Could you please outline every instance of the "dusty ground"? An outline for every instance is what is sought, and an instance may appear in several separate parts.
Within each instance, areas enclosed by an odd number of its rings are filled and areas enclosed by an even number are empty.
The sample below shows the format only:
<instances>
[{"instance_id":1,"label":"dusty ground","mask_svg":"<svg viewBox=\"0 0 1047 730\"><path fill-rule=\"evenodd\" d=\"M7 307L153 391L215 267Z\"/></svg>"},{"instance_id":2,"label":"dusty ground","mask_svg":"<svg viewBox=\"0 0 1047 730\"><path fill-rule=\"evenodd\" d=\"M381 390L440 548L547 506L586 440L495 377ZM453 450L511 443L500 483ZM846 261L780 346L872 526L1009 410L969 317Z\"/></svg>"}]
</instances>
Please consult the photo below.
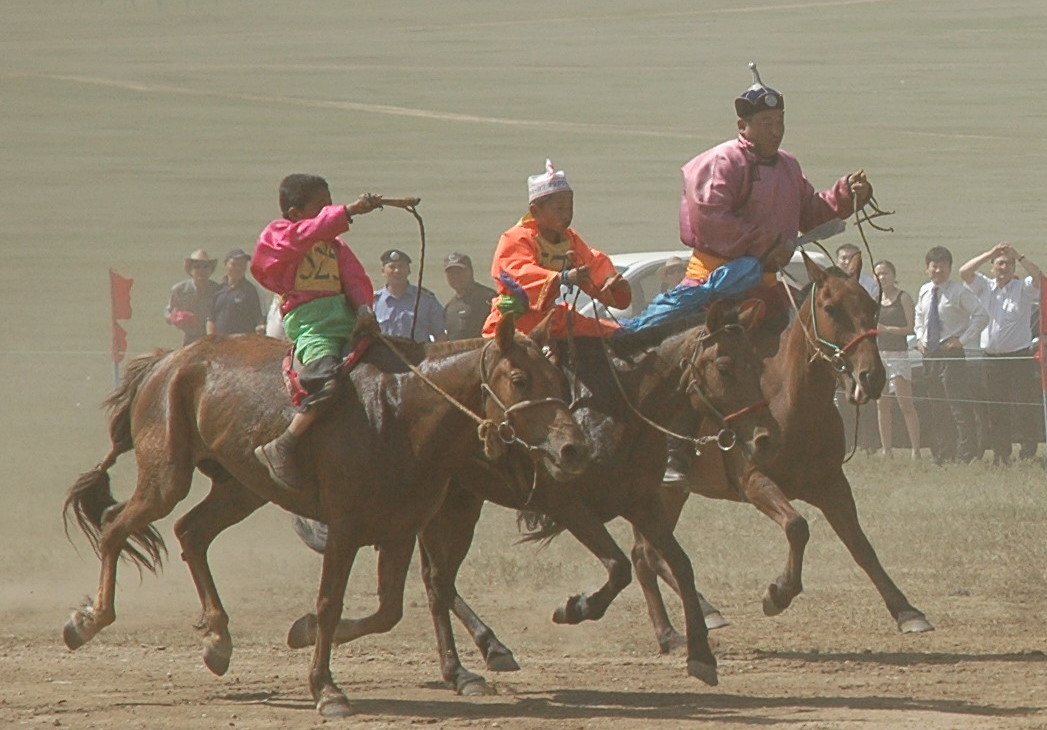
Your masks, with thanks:
<instances>
[{"instance_id":1,"label":"dusty ground","mask_svg":"<svg viewBox=\"0 0 1047 730\"><path fill-rule=\"evenodd\" d=\"M628 588L602 622L573 627L555 626L548 617L569 592L594 588L602 574L569 538L543 549L509 545L514 533L511 513L489 508L458 585L519 658L523 670L509 675L486 672L492 694L479 698L459 698L440 681L425 603L416 574L409 580L404 621L392 632L336 649L333 671L359 714L327 725L612 728L682 727L698 721L712 727L1047 728L1047 621L1040 610L1047 595L1041 537L1047 505L1040 468L1025 464L1011 472L1012 489L982 490L976 483L994 472L983 466L951 470L937 486L928 486L940 470L857 458L853 471L867 527L892 575L938 628L933 634L898 635L875 593L816 514L807 509L812 528L804 595L779 618L762 617L757 596L777 565L783 547L774 526L748 507L692 500L679 533L695 560L703 590L734 623L712 634L720 664L720 686L711 689L686 676L682 656L657 656L638 588ZM294 543L284 514L271 508L224 536L211 552L236 641L231 670L219 679L204 667L194 631L194 596L186 574L176 563L159 580L123 569L117 622L74 654L63 648L59 632L79 589L92 589L96 561L89 553L60 585L22 575L39 600L36 609L15 600L0 647L0 724L81 728L305 728L324 724L310 702L305 678L310 654L286 649L282 638L291 621L311 605L318 560ZM360 615L373 607L373 558L362 556L347 599L347 614ZM463 659L470 669L482 670L476 653L459 631Z\"/></svg>"}]
</instances>

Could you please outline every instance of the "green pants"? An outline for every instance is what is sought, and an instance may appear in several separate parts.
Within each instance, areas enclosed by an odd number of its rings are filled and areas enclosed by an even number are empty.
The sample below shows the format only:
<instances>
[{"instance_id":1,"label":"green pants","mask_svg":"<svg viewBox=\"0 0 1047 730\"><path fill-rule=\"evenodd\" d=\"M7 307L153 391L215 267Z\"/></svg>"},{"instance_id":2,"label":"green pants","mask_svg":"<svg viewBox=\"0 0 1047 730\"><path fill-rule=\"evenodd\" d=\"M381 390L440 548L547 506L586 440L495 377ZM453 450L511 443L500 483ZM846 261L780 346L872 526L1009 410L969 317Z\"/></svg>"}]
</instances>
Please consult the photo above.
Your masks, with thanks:
<instances>
[{"instance_id":1,"label":"green pants","mask_svg":"<svg viewBox=\"0 0 1047 730\"><path fill-rule=\"evenodd\" d=\"M283 320L286 333L295 346L296 355L301 363L305 364L324 356L342 357L344 347L349 340L356 323L356 314L351 309L344 295L320 297L301 304L285 314Z\"/></svg>"}]
</instances>

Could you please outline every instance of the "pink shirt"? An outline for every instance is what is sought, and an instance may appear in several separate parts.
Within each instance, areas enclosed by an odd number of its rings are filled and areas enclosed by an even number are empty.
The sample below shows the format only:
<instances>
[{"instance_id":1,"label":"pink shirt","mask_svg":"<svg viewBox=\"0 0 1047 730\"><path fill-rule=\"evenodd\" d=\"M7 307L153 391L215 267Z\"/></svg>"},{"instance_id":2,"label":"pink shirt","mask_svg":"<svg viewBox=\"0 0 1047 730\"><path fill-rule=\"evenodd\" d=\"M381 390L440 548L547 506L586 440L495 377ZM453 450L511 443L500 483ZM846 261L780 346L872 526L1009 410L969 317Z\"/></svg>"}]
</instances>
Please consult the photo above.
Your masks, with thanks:
<instances>
[{"instance_id":1,"label":"pink shirt","mask_svg":"<svg viewBox=\"0 0 1047 730\"><path fill-rule=\"evenodd\" d=\"M761 163L749 141L740 135L737 139L727 141L697 156L683 166L683 188L679 218L681 242L699 251L730 260L746 255L761 257L780 239L787 241L834 218L845 218L853 212L853 199L844 176L829 190L817 194L803 174L796 157L780 149L773 164Z\"/></svg>"},{"instance_id":2,"label":"pink shirt","mask_svg":"<svg viewBox=\"0 0 1047 730\"><path fill-rule=\"evenodd\" d=\"M365 304L371 305L374 294L374 288L360 261L337 235L350 230L344 205L325 206L316 217L295 222L284 219L274 220L261 232L251 262L251 272L255 279L266 288L281 296L281 313L285 314L302 303L324 296L345 294L352 311Z\"/></svg>"}]
</instances>

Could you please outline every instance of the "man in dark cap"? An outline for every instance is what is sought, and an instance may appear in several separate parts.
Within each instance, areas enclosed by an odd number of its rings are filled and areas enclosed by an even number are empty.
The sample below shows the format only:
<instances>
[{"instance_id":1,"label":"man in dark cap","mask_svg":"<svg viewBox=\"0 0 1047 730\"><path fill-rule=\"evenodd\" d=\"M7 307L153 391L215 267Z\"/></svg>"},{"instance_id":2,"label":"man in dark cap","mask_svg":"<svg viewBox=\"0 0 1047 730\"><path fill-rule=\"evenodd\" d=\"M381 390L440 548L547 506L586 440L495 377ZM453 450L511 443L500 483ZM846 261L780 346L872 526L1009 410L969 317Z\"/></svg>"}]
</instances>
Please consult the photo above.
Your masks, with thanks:
<instances>
[{"instance_id":1,"label":"man in dark cap","mask_svg":"<svg viewBox=\"0 0 1047 730\"><path fill-rule=\"evenodd\" d=\"M442 341L447 339L443 307L432 292L423 288L420 294L417 286L409 282L411 258L402 250L390 249L381 254L382 272L387 284L374 293L374 311L381 330L386 335L408 338L420 342ZM414 312L417 301L417 320Z\"/></svg>"},{"instance_id":2,"label":"man in dark cap","mask_svg":"<svg viewBox=\"0 0 1047 730\"><path fill-rule=\"evenodd\" d=\"M762 281L744 287L744 297L763 301L766 327L777 332L787 324L788 300L774 273L790 261L798 235L837 218L844 219L869 201L873 191L862 169L838 179L831 189L817 193L803 174L796 157L779 148L785 132L783 94L763 83L754 63L749 63L754 83L734 100L738 136L698 155L682 167L683 187L679 213L680 241L693 249L683 284L695 286L706 284L715 270L733 261L740 272L743 266L755 275L763 270ZM663 480L668 483L683 481L691 458L670 444L670 460Z\"/></svg>"},{"instance_id":3,"label":"man in dark cap","mask_svg":"<svg viewBox=\"0 0 1047 730\"><path fill-rule=\"evenodd\" d=\"M444 269L447 282L455 292L455 296L449 301L444 310L448 340L454 340L472 338L481 336L482 328L491 308L492 300L498 296L496 291L475 281L471 258L463 253L453 252L444 259Z\"/></svg>"},{"instance_id":4,"label":"man in dark cap","mask_svg":"<svg viewBox=\"0 0 1047 730\"><path fill-rule=\"evenodd\" d=\"M207 323L207 334L218 334L265 333L265 318L263 313L257 288L246 279L246 272L250 257L243 249L234 248L226 253L224 260L225 278L215 297L214 305Z\"/></svg>"},{"instance_id":5,"label":"man in dark cap","mask_svg":"<svg viewBox=\"0 0 1047 730\"><path fill-rule=\"evenodd\" d=\"M693 249L685 282L704 283L712 271L726 262L750 255L763 263L765 292L759 286L753 294L764 300L769 318L784 312L787 304L773 274L789 262L799 233L806 232L835 218L844 219L869 201L873 191L862 169L842 177L827 191L817 192L803 174L795 156L779 148L785 132L783 95L762 83L754 62L749 64L755 82L734 100L738 136L696 156L682 168L683 184L679 220L681 242Z\"/></svg>"}]
</instances>

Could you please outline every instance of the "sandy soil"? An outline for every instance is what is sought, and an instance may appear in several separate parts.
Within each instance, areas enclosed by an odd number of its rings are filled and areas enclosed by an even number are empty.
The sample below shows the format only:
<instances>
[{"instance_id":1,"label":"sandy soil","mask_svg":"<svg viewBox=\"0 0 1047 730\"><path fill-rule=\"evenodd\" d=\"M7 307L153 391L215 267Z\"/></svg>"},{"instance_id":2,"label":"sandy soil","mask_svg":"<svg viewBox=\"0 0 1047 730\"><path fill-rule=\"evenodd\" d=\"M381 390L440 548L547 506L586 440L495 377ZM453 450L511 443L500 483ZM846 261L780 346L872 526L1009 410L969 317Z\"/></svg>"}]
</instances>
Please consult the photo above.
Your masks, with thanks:
<instances>
[{"instance_id":1,"label":"sandy soil","mask_svg":"<svg viewBox=\"0 0 1047 730\"><path fill-rule=\"evenodd\" d=\"M602 622L573 627L554 626L548 616L570 591L591 588L601 573L570 539L562 539L545 550L507 544L513 515L489 509L459 584L467 597L517 655L522 671L502 674L487 672L462 631L458 639L466 667L487 674L490 695L477 698L457 697L440 679L425 603L415 569L409 581L404 621L389 634L366 638L335 651L333 671L359 714L327 725L560 728L618 728L683 727L699 721L710 727L893 728L1047 728L1047 657L1044 652L1043 586L1017 584L1005 563L1000 568L1013 588L998 598L989 579L967 589L929 578L913 589L938 630L924 635L899 635L871 588L815 519L806 593L782 616L767 619L759 612L758 584L742 592L730 586L749 577L745 564L717 565L703 587L733 623L712 634L720 664L720 686L711 689L686 676L683 657L657 655L638 588L628 588ZM306 682L310 652L295 652L282 645L287 626L311 605L317 559L294 544L283 514L272 508L233 532L225 547L213 549L216 572L230 614L236 646L228 675L216 678L205 668L194 630L194 594L184 571L174 564L159 580L148 576L140 584L124 566L117 622L74 654L61 645L60 628L73 599L69 582L43 585L26 575L47 610L13 611L0 646L0 726L57 726L73 728L309 728L326 723L313 709ZM347 600L346 614L360 615L373 607L373 567L363 555ZM737 529L772 535L752 509L724 504ZM89 588L94 558L87 553L72 584ZM702 518L719 518L719 503L701 502ZM759 548L776 559L779 545L772 539ZM901 569L899 581L912 582L920 573ZM684 530L696 528L693 504Z\"/></svg>"}]
</instances>

